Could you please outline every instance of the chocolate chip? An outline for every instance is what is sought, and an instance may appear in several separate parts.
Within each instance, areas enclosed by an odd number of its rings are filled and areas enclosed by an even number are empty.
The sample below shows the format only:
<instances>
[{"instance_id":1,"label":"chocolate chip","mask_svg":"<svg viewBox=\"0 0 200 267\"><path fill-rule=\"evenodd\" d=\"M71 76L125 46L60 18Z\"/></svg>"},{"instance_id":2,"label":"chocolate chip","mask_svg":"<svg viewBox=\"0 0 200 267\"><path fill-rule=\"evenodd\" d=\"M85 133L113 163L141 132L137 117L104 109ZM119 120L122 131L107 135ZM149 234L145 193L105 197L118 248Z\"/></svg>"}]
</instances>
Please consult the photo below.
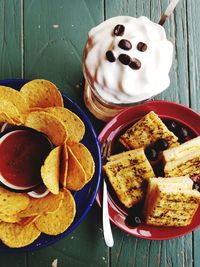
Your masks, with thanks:
<instances>
[{"instance_id":1,"label":"chocolate chip","mask_svg":"<svg viewBox=\"0 0 200 267\"><path fill-rule=\"evenodd\" d=\"M131 42L125 39L124 39L120 40L120 41L118 45L121 49L125 50L129 50L133 47L132 46Z\"/></svg>"},{"instance_id":2,"label":"chocolate chip","mask_svg":"<svg viewBox=\"0 0 200 267\"><path fill-rule=\"evenodd\" d=\"M113 62L116 60L116 59L112 51L110 51L110 50L106 52L106 57L108 61Z\"/></svg>"},{"instance_id":3,"label":"chocolate chip","mask_svg":"<svg viewBox=\"0 0 200 267\"><path fill-rule=\"evenodd\" d=\"M122 36L124 33L125 29L126 28L122 25L119 24L115 26L114 31L114 35L118 36Z\"/></svg>"},{"instance_id":4,"label":"chocolate chip","mask_svg":"<svg viewBox=\"0 0 200 267\"><path fill-rule=\"evenodd\" d=\"M141 64L140 60L136 59L138 58L133 58L129 64L129 67L133 69L137 70L141 68Z\"/></svg>"},{"instance_id":5,"label":"chocolate chip","mask_svg":"<svg viewBox=\"0 0 200 267\"><path fill-rule=\"evenodd\" d=\"M145 52L147 49L147 45L145 43L141 42L140 41L137 45L137 49L142 52Z\"/></svg>"},{"instance_id":6,"label":"chocolate chip","mask_svg":"<svg viewBox=\"0 0 200 267\"><path fill-rule=\"evenodd\" d=\"M129 65L131 61L130 55L129 57L127 54L120 54L118 58L121 63L125 65Z\"/></svg>"}]
</instances>

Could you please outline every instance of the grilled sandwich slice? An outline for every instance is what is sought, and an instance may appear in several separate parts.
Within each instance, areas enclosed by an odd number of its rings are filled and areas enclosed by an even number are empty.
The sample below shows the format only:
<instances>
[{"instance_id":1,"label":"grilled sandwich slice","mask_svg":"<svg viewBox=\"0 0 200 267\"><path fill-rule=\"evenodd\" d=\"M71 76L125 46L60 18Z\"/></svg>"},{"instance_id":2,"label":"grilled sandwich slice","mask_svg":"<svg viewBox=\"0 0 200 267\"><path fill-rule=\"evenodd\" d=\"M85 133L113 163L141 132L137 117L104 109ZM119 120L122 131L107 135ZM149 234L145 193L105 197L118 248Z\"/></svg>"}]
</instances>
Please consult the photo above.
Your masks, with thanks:
<instances>
[{"instance_id":1,"label":"grilled sandwich slice","mask_svg":"<svg viewBox=\"0 0 200 267\"><path fill-rule=\"evenodd\" d=\"M160 177L154 178L150 178L148 186L148 191L150 191L154 188L154 186L158 185L163 188L169 188L181 190L184 189L192 190L193 186L193 181L188 177L190 176L181 176L179 177L170 177L166 178ZM147 193L148 194L150 192L147 192Z\"/></svg>"},{"instance_id":2,"label":"grilled sandwich slice","mask_svg":"<svg viewBox=\"0 0 200 267\"><path fill-rule=\"evenodd\" d=\"M162 138L168 141L169 147L174 147L178 145L179 145L178 140L178 138L170 131L168 129L165 125L157 115L157 114L152 111L151 111L142 118L126 131L119 139L119 140L127 149L131 149L143 147L144 148L149 145L154 143L157 140Z\"/></svg>"},{"instance_id":3,"label":"grilled sandwich slice","mask_svg":"<svg viewBox=\"0 0 200 267\"><path fill-rule=\"evenodd\" d=\"M110 157L108 162L103 166L103 168L110 182L120 201L128 208L132 207L136 203L142 199L145 194L146 182L149 178L155 176L152 168L146 157L142 148L137 149L121 153Z\"/></svg>"},{"instance_id":4,"label":"grilled sandwich slice","mask_svg":"<svg viewBox=\"0 0 200 267\"><path fill-rule=\"evenodd\" d=\"M144 215L146 219L146 223L150 225L163 226L185 226L190 224L194 215L197 210L199 206L200 200L200 193L196 190L191 190L191 182L187 181L188 177L179 177L185 180L184 186L177 182L172 180L178 178L165 178L170 180L171 184L168 182L163 182L161 185L160 181L155 181L156 178L150 179L149 182L148 192L146 197L144 211Z\"/></svg>"},{"instance_id":5,"label":"grilled sandwich slice","mask_svg":"<svg viewBox=\"0 0 200 267\"><path fill-rule=\"evenodd\" d=\"M164 169L165 175L171 177L171 176L188 175L191 177L200 174L200 136L199 136L184 143L177 147L171 148L164 151L163 152Z\"/></svg>"}]
</instances>

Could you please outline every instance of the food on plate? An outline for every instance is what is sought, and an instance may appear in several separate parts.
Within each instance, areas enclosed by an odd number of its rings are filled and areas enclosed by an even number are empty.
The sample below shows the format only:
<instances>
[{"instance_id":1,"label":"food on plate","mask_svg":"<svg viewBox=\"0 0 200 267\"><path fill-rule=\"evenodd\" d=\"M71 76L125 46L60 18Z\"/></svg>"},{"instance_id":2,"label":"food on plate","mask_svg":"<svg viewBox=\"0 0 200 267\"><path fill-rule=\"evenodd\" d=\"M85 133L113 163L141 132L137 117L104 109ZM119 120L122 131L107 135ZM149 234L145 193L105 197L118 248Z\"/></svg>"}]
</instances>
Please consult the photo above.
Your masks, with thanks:
<instances>
[{"instance_id":1,"label":"food on plate","mask_svg":"<svg viewBox=\"0 0 200 267\"><path fill-rule=\"evenodd\" d=\"M68 134L62 122L55 116L44 111L39 110L41 111L33 111L29 113L28 114L25 120L25 121L24 125L28 127L32 128L43 133L47 135L53 144L57 146L61 145L66 141Z\"/></svg>"},{"instance_id":2,"label":"food on plate","mask_svg":"<svg viewBox=\"0 0 200 267\"><path fill-rule=\"evenodd\" d=\"M103 167L110 183L114 190L118 198L125 207L127 214L125 221L130 227L137 227L143 222L150 225L161 226L185 226L190 224L195 214L200 202L200 136L193 138L194 134L181 123L165 119L161 120L155 112L151 111L144 116L130 127L123 133L118 132L113 142L111 142L110 147L107 152L107 162ZM129 156L136 151L142 152L145 156L145 160L142 164L133 158L129 161ZM140 194L137 202L134 197L139 195L137 185L138 181L145 181L144 186L140 186ZM142 171L147 170L147 165L152 171L147 172L148 176L145 180ZM120 153L115 153L116 146ZM137 175L132 171L137 170ZM139 176L139 179L134 179Z\"/></svg>"},{"instance_id":3,"label":"food on plate","mask_svg":"<svg viewBox=\"0 0 200 267\"><path fill-rule=\"evenodd\" d=\"M0 121L3 122L9 122L7 123L13 124L20 125L24 123L25 116L24 118L24 116L12 102L5 100L1 100L0 109Z\"/></svg>"},{"instance_id":4,"label":"food on plate","mask_svg":"<svg viewBox=\"0 0 200 267\"><path fill-rule=\"evenodd\" d=\"M68 154L69 154L67 146L67 145L66 141L61 147L60 166L60 177L59 181L61 185L65 188L66 188L66 183L68 172L69 159Z\"/></svg>"},{"instance_id":5,"label":"food on plate","mask_svg":"<svg viewBox=\"0 0 200 267\"><path fill-rule=\"evenodd\" d=\"M1 222L0 225L0 238L5 245L12 248L19 248L30 244L34 241L40 236L41 232L41 231L37 229L37 228L34 224L30 224L25 226L20 226L19 224L15 223L9 223Z\"/></svg>"},{"instance_id":6,"label":"food on plate","mask_svg":"<svg viewBox=\"0 0 200 267\"><path fill-rule=\"evenodd\" d=\"M6 215L8 214L1 213L0 216L0 223L1 221L11 223L16 223L20 221L20 216L17 215L19 214L12 214Z\"/></svg>"},{"instance_id":7,"label":"food on plate","mask_svg":"<svg viewBox=\"0 0 200 267\"><path fill-rule=\"evenodd\" d=\"M24 113L28 112L28 109L29 107L26 101L22 95L21 95L19 91L13 90L12 88L5 86L0 86L0 98L1 100L5 100L9 101L15 105L20 112Z\"/></svg>"},{"instance_id":8,"label":"food on plate","mask_svg":"<svg viewBox=\"0 0 200 267\"><path fill-rule=\"evenodd\" d=\"M109 160L103 167L104 170L109 179L109 180L119 199L128 209L138 202L144 197L145 187L147 182L149 178L155 176L152 168L145 155L143 147L139 149L137 149L121 153L110 157Z\"/></svg>"},{"instance_id":9,"label":"food on plate","mask_svg":"<svg viewBox=\"0 0 200 267\"><path fill-rule=\"evenodd\" d=\"M17 125L19 125L23 123L25 118L25 114L28 112L28 108L29 108L23 96L17 91L12 89L12 88L4 86L0 86L0 121L5 122L13 123Z\"/></svg>"},{"instance_id":10,"label":"food on plate","mask_svg":"<svg viewBox=\"0 0 200 267\"><path fill-rule=\"evenodd\" d=\"M30 196L30 201L28 206L24 210L19 213L18 214L18 215L20 218L31 217L39 215L42 215L43 213L47 214L55 211L59 208L63 200L64 196L62 192L60 190L59 194L55 195L50 193L46 196L42 198L31 198Z\"/></svg>"},{"instance_id":11,"label":"food on plate","mask_svg":"<svg viewBox=\"0 0 200 267\"><path fill-rule=\"evenodd\" d=\"M103 22L89 31L88 35L88 39L85 47L83 59L83 70L86 81L85 100L86 104L90 111L97 117L101 115L102 119L113 116L123 108L123 104L127 104L132 105L148 99L160 93L170 85L169 73L173 57L173 44L167 40L164 28L160 25L151 21L146 17L142 16L138 18L127 16L118 16L109 19ZM90 89L88 92L88 85Z\"/></svg>"},{"instance_id":12,"label":"food on plate","mask_svg":"<svg viewBox=\"0 0 200 267\"><path fill-rule=\"evenodd\" d=\"M35 222L35 224L39 231L51 235L57 235L64 232L71 224L73 221L75 216L76 208L75 202L73 197L70 191L66 189L64 191L63 189L64 197L64 198L60 206L57 210L53 212L48 214L44 214L38 218Z\"/></svg>"},{"instance_id":13,"label":"food on plate","mask_svg":"<svg viewBox=\"0 0 200 267\"><path fill-rule=\"evenodd\" d=\"M74 154L69 146L67 144L66 148L68 151L68 165L67 176L65 180L66 180L66 188L72 190L80 190L87 182L86 175L85 171L83 167Z\"/></svg>"},{"instance_id":14,"label":"food on plate","mask_svg":"<svg viewBox=\"0 0 200 267\"><path fill-rule=\"evenodd\" d=\"M9 191L0 186L0 213L8 215L13 215L25 209L26 209L29 204L30 201L28 195L24 193L17 193Z\"/></svg>"},{"instance_id":15,"label":"food on plate","mask_svg":"<svg viewBox=\"0 0 200 267\"><path fill-rule=\"evenodd\" d=\"M164 151L163 150L164 167L164 171L166 176L188 175L191 177L196 175L200 175L200 136L197 137L192 139L176 147L168 149Z\"/></svg>"},{"instance_id":16,"label":"food on plate","mask_svg":"<svg viewBox=\"0 0 200 267\"><path fill-rule=\"evenodd\" d=\"M42 167L41 168L41 175L44 185L48 188L51 193L55 194L59 194L59 187L60 169L60 156L61 146L58 146L52 150L46 158Z\"/></svg>"},{"instance_id":17,"label":"food on plate","mask_svg":"<svg viewBox=\"0 0 200 267\"><path fill-rule=\"evenodd\" d=\"M86 174L86 181L89 182L93 176L94 174L95 168L95 164L92 156L90 152L84 144L75 142L68 142L68 145L75 156L78 160L82 166Z\"/></svg>"},{"instance_id":18,"label":"food on plate","mask_svg":"<svg viewBox=\"0 0 200 267\"><path fill-rule=\"evenodd\" d=\"M189 177L180 177L179 181L177 180L178 178L174 178L157 178L149 179L148 191L146 198L144 210L145 219L146 223L150 225L163 226L186 226L190 224L195 213L196 212L200 202L200 193L196 190L191 187L191 181ZM173 179L176 179L174 183ZM164 181L161 180L164 179Z\"/></svg>"},{"instance_id":19,"label":"food on plate","mask_svg":"<svg viewBox=\"0 0 200 267\"><path fill-rule=\"evenodd\" d=\"M23 127L17 127L15 130L9 131L3 135L0 139L0 179L1 183L10 188L14 190L20 190L24 192L32 190L41 185L42 182L40 173L40 169L42 164L52 148L52 144L46 136L32 129Z\"/></svg>"},{"instance_id":20,"label":"food on plate","mask_svg":"<svg viewBox=\"0 0 200 267\"><path fill-rule=\"evenodd\" d=\"M14 152L7 154L11 157L4 163L11 166L16 180L9 181L6 185L6 189L0 186L0 239L6 245L13 248L19 248L30 244L39 236L41 232L51 235L56 235L64 232L73 222L76 212L76 203L73 195L69 190L77 191L87 184L94 175L95 165L92 155L85 145L80 143L84 137L85 131L85 126L82 120L73 112L63 107L63 99L57 87L51 82L44 80L33 80L24 85L19 92L11 88L0 86L0 116L1 130L0 149L4 148L3 143L7 142L8 147L7 152L11 151L11 146ZM27 166L26 158L30 155L26 153L31 147L35 147L34 152L33 159L28 159L33 163L31 168L38 169L39 178L39 182L33 186L24 188L25 193L19 193L23 184L28 184ZM29 137L28 142L22 138L23 132L26 136L29 133L36 133L39 137L44 139L48 145L48 149L40 144L34 144L33 136ZM3 176L2 167L3 159L1 156L0 172ZM16 135L20 136L21 143L16 139ZM37 175L32 175L34 182ZM42 159L40 153L45 151ZM39 162L35 159L41 158ZM20 165L16 164L18 159ZM20 183L20 187L15 185ZM14 145L11 141L17 144Z\"/></svg>"},{"instance_id":21,"label":"food on plate","mask_svg":"<svg viewBox=\"0 0 200 267\"><path fill-rule=\"evenodd\" d=\"M161 139L163 140L163 139L167 141L169 147L173 147L179 145L178 140L178 139L173 132L169 131L165 124L162 121L155 112L151 111L148 113L137 122L132 125L119 139L119 140L127 149L131 149L143 147L145 148L150 145Z\"/></svg>"},{"instance_id":22,"label":"food on plate","mask_svg":"<svg viewBox=\"0 0 200 267\"><path fill-rule=\"evenodd\" d=\"M41 107L42 108L48 107L59 106L63 107L64 106L62 96L55 84L47 80L41 79L36 79L26 83L20 90L20 94L25 98L29 108Z\"/></svg>"},{"instance_id":23,"label":"food on plate","mask_svg":"<svg viewBox=\"0 0 200 267\"><path fill-rule=\"evenodd\" d=\"M67 139L68 141L72 141L79 142L83 137L85 132L85 128L84 124L81 120L76 114L72 112L68 109L61 107L51 107L43 109L44 111L49 113L55 116L59 119L61 120L65 127L68 134L68 138Z\"/></svg>"}]
</instances>

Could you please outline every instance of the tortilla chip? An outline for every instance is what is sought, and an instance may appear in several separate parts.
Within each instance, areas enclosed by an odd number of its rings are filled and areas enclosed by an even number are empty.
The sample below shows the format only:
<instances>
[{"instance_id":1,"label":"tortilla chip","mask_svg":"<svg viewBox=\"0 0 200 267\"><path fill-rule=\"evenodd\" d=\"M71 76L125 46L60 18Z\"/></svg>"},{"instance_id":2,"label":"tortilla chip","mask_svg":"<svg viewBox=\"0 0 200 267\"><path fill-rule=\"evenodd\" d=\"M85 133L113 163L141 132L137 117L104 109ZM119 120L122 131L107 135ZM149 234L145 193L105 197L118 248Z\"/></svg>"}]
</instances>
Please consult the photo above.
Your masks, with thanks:
<instances>
[{"instance_id":1,"label":"tortilla chip","mask_svg":"<svg viewBox=\"0 0 200 267\"><path fill-rule=\"evenodd\" d=\"M68 133L68 140L78 142L82 139L85 133L85 126L81 119L74 113L67 109L62 107L50 107L43 110L45 111L51 114L52 114L61 120L65 127Z\"/></svg>"},{"instance_id":2,"label":"tortilla chip","mask_svg":"<svg viewBox=\"0 0 200 267\"><path fill-rule=\"evenodd\" d=\"M43 111L36 111L29 113L26 118L25 125L26 126L37 130L47 135L52 143L57 146L58 146L64 143L67 138L67 133L64 126L62 122L53 115L45 112Z\"/></svg>"},{"instance_id":3,"label":"tortilla chip","mask_svg":"<svg viewBox=\"0 0 200 267\"><path fill-rule=\"evenodd\" d=\"M0 122L6 122L12 124L19 125L23 124L25 119L25 115L22 113L20 113L19 109L11 102L7 100L2 99L1 101L0 99Z\"/></svg>"},{"instance_id":4,"label":"tortilla chip","mask_svg":"<svg viewBox=\"0 0 200 267\"><path fill-rule=\"evenodd\" d=\"M59 186L60 168L60 156L61 146L60 146L58 147L57 147L52 150L51 151L45 160L45 161L42 167L41 168L41 175L43 182L52 194L58 194L59 192Z\"/></svg>"},{"instance_id":5,"label":"tortilla chip","mask_svg":"<svg viewBox=\"0 0 200 267\"><path fill-rule=\"evenodd\" d=\"M18 214L8 215L4 214L0 214L0 221L6 222L9 223L16 223L20 221L20 216L19 218Z\"/></svg>"},{"instance_id":6,"label":"tortilla chip","mask_svg":"<svg viewBox=\"0 0 200 267\"><path fill-rule=\"evenodd\" d=\"M22 87L20 91L21 95L25 98L29 106L29 108L37 107L46 108L44 107L59 106L63 106L63 101L62 96L57 87L52 82L42 79L36 79L27 83Z\"/></svg>"},{"instance_id":7,"label":"tortilla chip","mask_svg":"<svg viewBox=\"0 0 200 267\"><path fill-rule=\"evenodd\" d=\"M87 181L86 178L86 174L82 166L77 159L72 151L69 146L67 146L68 152L68 156L69 160L68 161L68 169L66 181L66 188L72 190L79 190L85 185Z\"/></svg>"},{"instance_id":8,"label":"tortilla chip","mask_svg":"<svg viewBox=\"0 0 200 267\"><path fill-rule=\"evenodd\" d=\"M67 145L65 142L61 148L60 166L60 181L59 181L62 186L65 187L66 187L66 182L68 170L68 152Z\"/></svg>"},{"instance_id":9,"label":"tortilla chip","mask_svg":"<svg viewBox=\"0 0 200 267\"><path fill-rule=\"evenodd\" d=\"M54 195L50 193L46 196L42 198L30 198L30 202L27 208L19 213L19 215L21 218L26 217L30 217L40 215L44 213L50 213L56 211L60 206L63 200L64 196L62 192L58 192L60 193L58 195Z\"/></svg>"},{"instance_id":10,"label":"tortilla chip","mask_svg":"<svg viewBox=\"0 0 200 267\"><path fill-rule=\"evenodd\" d=\"M32 224L42 215L35 215L37 216L27 217L21 218L19 222L17 223L21 226L25 226L31 224Z\"/></svg>"},{"instance_id":11,"label":"tortilla chip","mask_svg":"<svg viewBox=\"0 0 200 267\"><path fill-rule=\"evenodd\" d=\"M9 223L1 222L0 225L0 238L5 245L12 248L18 248L23 247L30 244L39 237L39 236L41 232L36 228L34 224L32 224L25 226L21 226L15 223Z\"/></svg>"},{"instance_id":12,"label":"tortilla chip","mask_svg":"<svg viewBox=\"0 0 200 267\"><path fill-rule=\"evenodd\" d=\"M86 146L81 143L71 142L67 142L68 145L79 162L82 166L86 174L86 179L88 183L94 175L95 168L95 164L92 156L90 152L87 148Z\"/></svg>"},{"instance_id":13,"label":"tortilla chip","mask_svg":"<svg viewBox=\"0 0 200 267\"><path fill-rule=\"evenodd\" d=\"M29 204L30 201L28 195L23 193L17 193L9 191L1 187L0 188L0 213L2 213L8 215L12 215L17 213L25 209L26 209Z\"/></svg>"},{"instance_id":14,"label":"tortilla chip","mask_svg":"<svg viewBox=\"0 0 200 267\"><path fill-rule=\"evenodd\" d=\"M23 96L20 92L12 88L4 86L0 86L0 108L2 104L2 100L4 100L12 103L21 114L26 114L28 112L29 108L25 98Z\"/></svg>"},{"instance_id":15,"label":"tortilla chip","mask_svg":"<svg viewBox=\"0 0 200 267\"><path fill-rule=\"evenodd\" d=\"M64 199L59 209L54 212L50 214L45 214L39 217L35 222L35 224L39 231L49 235L56 235L64 232L72 223L74 219L76 211L76 207L74 199L72 195L69 190L64 190Z\"/></svg>"}]
</instances>

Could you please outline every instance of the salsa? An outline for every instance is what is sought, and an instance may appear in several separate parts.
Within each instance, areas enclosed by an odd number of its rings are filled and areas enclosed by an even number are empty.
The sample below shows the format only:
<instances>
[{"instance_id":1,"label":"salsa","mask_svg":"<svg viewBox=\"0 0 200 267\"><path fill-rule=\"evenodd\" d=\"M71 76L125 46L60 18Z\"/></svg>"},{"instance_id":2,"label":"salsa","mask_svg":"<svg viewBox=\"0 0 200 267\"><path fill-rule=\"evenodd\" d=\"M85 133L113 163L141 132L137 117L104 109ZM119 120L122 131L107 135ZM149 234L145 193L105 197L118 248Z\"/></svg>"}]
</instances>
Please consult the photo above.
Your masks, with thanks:
<instances>
[{"instance_id":1,"label":"salsa","mask_svg":"<svg viewBox=\"0 0 200 267\"><path fill-rule=\"evenodd\" d=\"M40 173L40 169L45 159L49 153L52 147L50 142L45 135L34 130L28 129L22 130L16 130L12 132L7 133L1 137L0 142L0 174L6 181L15 186L24 187L29 187L37 185L42 182Z\"/></svg>"}]
</instances>

